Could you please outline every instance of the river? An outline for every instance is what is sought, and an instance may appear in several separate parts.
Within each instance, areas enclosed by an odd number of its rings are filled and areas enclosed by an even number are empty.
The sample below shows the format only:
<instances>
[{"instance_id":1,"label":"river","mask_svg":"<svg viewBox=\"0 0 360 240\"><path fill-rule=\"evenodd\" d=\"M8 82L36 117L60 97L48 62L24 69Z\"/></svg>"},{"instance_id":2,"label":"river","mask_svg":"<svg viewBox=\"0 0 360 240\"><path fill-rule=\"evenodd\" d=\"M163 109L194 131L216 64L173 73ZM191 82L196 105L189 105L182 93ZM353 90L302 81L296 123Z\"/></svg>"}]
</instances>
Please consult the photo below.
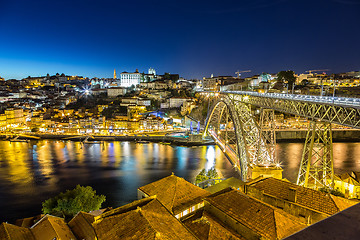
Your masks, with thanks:
<instances>
[{"instance_id":1,"label":"river","mask_svg":"<svg viewBox=\"0 0 360 240\"><path fill-rule=\"evenodd\" d=\"M102 144L82 144L78 142L67 141L41 140L43 141L19 142L0 141L0 222L5 221L11 222L15 219L37 215L41 212L41 202L58 194L59 192L74 188L78 184L92 186L98 193L106 195L106 201L102 207L110 206L115 207L126 204L136 199L137 195L137 188L167 176L173 172L177 175L189 181L193 181L198 172L205 168L209 169L213 166L225 177L237 176L231 165L224 156L220 149L215 146L186 147L167 145L158 143L140 144L132 142L106 142ZM334 143L334 167L336 173L351 171L360 171L360 143ZM284 170L283 176L295 183L301 157L303 143L277 143L276 152Z\"/></svg>"}]
</instances>

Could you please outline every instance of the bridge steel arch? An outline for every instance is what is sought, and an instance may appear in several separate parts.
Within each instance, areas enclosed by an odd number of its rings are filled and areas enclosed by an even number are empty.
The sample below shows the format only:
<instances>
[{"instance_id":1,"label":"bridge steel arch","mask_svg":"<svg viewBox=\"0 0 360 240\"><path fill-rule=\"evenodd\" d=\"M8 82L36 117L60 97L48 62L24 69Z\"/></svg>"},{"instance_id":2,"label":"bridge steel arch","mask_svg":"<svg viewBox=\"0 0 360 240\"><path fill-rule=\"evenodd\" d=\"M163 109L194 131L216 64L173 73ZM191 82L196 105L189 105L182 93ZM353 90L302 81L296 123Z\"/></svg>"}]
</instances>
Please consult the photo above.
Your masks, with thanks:
<instances>
[{"instance_id":1,"label":"bridge steel arch","mask_svg":"<svg viewBox=\"0 0 360 240\"><path fill-rule=\"evenodd\" d=\"M279 94L274 94L270 93L264 94L252 92L238 91L226 91L220 93L223 94L229 95L237 101L263 108L273 109L277 111L307 118L312 120L316 120L324 122L333 123L349 127L360 129L360 106L359 102L353 103L330 102L329 97L318 97L308 96L313 97L314 101L304 100L305 95ZM352 99L353 102L358 99Z\"/></svg>"},{"instance_id":2,"label":"bridge steel arch","mask_svg":"<svg viewBox=\"0 0 360 240\"><path fill-rule=\"evenodd\" d=\"M213 100L212 106L208 114L204 134L208 134L215 140L217 145L222 149L227 157L238 171L240 172L241 178L245 181L248 177L248 168L254 165L259 166L273 166L277 164L266 143L262 137L260 129L252 115L250 109L247 105L237 101L233 101L228 95L220 95Z\"/></svg>"}]
</instances>

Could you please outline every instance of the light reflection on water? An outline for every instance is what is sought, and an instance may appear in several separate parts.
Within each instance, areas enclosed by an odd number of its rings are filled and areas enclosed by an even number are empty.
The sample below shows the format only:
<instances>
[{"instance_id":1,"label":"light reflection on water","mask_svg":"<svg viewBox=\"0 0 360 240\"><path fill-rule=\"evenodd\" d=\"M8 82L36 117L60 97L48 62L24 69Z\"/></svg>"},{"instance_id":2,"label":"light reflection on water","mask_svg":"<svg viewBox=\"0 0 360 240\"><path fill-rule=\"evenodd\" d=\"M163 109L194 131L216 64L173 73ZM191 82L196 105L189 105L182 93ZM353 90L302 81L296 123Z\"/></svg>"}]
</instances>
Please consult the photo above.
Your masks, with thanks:
<instances>
[{"instance_id":1,"label":"light reflection on water","mask_svg":"<svg viewBox=\"0 0 360 240\"><path fill-rule=\"evenodd\" d=\"M197 173L203 168L210 169L213 165L226 177L237 176L232 167L218 147L214 146L187 147L164 145L156 143L138 144L131 142L106 142L102 144L82 144L78 142L66 142L45 140L31 143L0 141L0 221L10 221L17 218L32 216L41 212L41 202L67 189L71 189L78 184L85 185L91 185L99 193L107 196L107 200L104 206L121 206L136 199L137 188L169 175L173 172L178 176L182 177L189 181L193 181ZM355 170L360 171L360 161L358 157L360 153L360 143L334 143L335 172ZM302 152L303 143L278 143L276 151L284 169L284 176L291 181L295 181Z\"/></svg>"}]
</instances>

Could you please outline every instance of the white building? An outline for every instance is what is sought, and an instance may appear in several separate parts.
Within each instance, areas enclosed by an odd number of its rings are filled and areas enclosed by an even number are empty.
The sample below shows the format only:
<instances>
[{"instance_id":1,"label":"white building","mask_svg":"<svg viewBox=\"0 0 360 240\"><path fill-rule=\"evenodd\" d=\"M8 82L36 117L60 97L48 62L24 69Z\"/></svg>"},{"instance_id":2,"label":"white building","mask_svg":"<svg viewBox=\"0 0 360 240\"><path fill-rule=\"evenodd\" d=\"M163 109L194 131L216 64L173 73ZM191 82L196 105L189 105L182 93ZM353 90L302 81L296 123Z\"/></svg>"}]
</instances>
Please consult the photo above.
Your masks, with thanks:
<instances>
[{"instance_id":1,"label":"white building","mask_svg":"<svg viewBox=\"0 0 360 240\"><path fill-rule=\"evenodd\" d=\"M108 98L109 97L115 97L121 95L125 95L127 91L127 89L122 87L115 87L106 89L107 91Z\"/></svg>"},{"instance_id":2,"label":"white building","mask_svg":"<svg viewBox=\"0 0 360 240\"><path fill-rule=\"evenodd\" d=\"M140 85L141 75L138 70L137 68L136 71L134 73L122 72L120 75L120 86L123 87L131 87L132 85L137 86L139 83Z\"/></svg>"},{"instance_id":3,"label":"white building","mask_svg":"<svg viewBox=\"0 0 360 240\"><path fill-rule=\"evenodd\" d=\"M148 71L148 74L152 74L152 75L156 76L156 72L155 69L150 67Z\"/></svg>"},{"instance_id":4,"label":"white building","mask_svg":"<svg viewBox=\"0 0 360 240\"><path fill-rule=\"evenodd\" d=\"M172 97L174 98L169 98L169 107L172 108L176 108L181 107L182 104L187 101L191 99L185 98L178 98Z\"/></svg>"}]
</instances>

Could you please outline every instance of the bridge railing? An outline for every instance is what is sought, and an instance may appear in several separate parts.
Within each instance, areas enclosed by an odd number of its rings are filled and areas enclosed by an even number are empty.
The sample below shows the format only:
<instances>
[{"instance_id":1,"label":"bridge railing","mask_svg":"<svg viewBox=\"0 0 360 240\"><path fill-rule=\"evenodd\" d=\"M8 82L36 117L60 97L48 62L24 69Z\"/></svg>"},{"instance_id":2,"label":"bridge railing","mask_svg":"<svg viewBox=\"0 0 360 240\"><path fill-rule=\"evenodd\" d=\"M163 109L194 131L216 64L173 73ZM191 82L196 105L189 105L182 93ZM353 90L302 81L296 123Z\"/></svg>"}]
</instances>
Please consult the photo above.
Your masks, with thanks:
<instances>
[{"instance_id":1,"label":"bridge railing","mask_svg":"<svg viewBox=\"0 0 360 240\"><path fill-rule=\"evenodd\" d=\"M219 93L227 93L244 95L248 95L262 97L273 98L291 100L299 101L303 101L328 104L338 105L345 106L343 105L360 108L360 98L351 98L339 97L321 96L305 95L295 94L273 93L261 93L249 91L222 91Z\"/></svg>"}]
</instances>

